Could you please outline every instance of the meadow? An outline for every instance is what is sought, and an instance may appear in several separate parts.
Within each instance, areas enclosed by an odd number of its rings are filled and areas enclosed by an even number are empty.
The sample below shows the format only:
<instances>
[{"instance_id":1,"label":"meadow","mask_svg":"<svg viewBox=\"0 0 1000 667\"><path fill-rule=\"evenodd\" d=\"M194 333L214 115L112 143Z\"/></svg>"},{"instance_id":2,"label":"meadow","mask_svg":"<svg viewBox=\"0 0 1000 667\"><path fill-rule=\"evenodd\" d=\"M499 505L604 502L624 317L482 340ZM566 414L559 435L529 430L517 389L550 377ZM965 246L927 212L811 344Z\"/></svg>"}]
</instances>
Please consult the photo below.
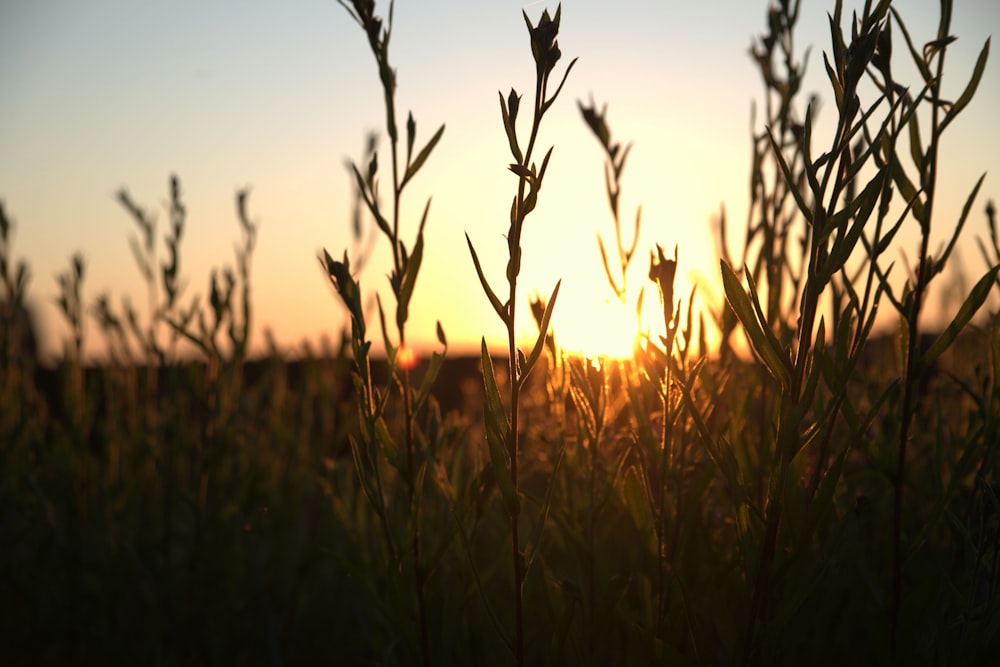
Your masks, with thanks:
<instances>
[{"instance_id":1,"label":"meadow","mask_svg":"<svg viewBox=\"0 0 1000 667\"><path fill-rule=\"evenodd\" d=\"M628 303L628 266L649 261L648 281L638 300L659 300L663 316L656 328L639 328L630 359L567 354L550 324L561 285L534 297L518 281L523 264L544 260L521 247L524 225L551 223L533 216L553 149L545 144L545 121L574 65L558 45L562 8L525 16L535 90L500 92L498 128L510 148L511 199L504 275L492 275L478 260L486 232L467 234L468 259L450 268L478 281L508 345L473 358L449 357L447 331L438 324L438 347L417 357L407 345L407 326L432 216L401 220L401 196L446 134L444 125L426 127L396 108L396 64L391 59L392 11L380 16L371 0L340 1L366 36L383 92L385 140L354 165L356 246L322 252L317 263L351 322L335 341L290 360L277 352L252 358L254 253L258 227L248 190L235 197L239 239L234 256L214 271L202 299L187 296L181 258L187 212L180 178L169 178L165 230L157 230L155 213L122 189L118 200L136 227L131 245L151 316L107 294L85 302L86 260L74 255L57 279L57 302L70 332L54 368L35 359L25 309L31 272L14 245L14 211L0 205L0 640L5 664L669 665L983 664L1000 650L1000 313L988 311L1000 288L1000 246L994 205L971 183L958 221L939 215L939 147L974 96L989 58L988 40L971 72L945 72L953 0L942 0L937 35L912 36L891 1L869 1L851 16L836 1L822 58L836 120L829 133L816 131L793 38L800 3L782 0L769 9L751 52L763 85L748 156L751 203L742 244L731 248L724 214L719 226L717 278L726 299L719 309L673 289L685 252L664 228L660 246L637 248L640 218L621 206L630 145L613 139L607 107L578 102L582 136L596 141L594 168L605 172L609 224L598 242L611 297ZM981 257L960 267L972 277L942 327L927 324L928 293L949 275L962 232L974 235ZM390 251L389 288L378 294L358 270L370 258L369 230ZM539 333L527 346L515 336L516 314L528 299ZM100 365L84 363L84 337L100 336L108 353ZM900 247L897 231L918 229L918 251ZM944 79L959 81L958 98L942 97ZM896 81L904 63L917 79Z\"/></svg>"}]
</instances>

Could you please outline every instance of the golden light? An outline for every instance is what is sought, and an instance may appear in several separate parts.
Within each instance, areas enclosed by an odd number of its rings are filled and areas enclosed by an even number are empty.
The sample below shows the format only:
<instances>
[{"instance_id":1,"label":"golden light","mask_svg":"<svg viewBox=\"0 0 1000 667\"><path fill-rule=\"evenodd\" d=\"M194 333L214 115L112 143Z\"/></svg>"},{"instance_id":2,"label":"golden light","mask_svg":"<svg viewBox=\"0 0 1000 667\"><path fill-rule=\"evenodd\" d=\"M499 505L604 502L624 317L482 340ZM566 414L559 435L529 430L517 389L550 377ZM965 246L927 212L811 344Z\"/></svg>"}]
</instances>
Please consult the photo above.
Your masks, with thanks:
<instances>
[{"instance_id":1,"label":"golden light","mask_svg":"<svg viewBox=\"0 0 1000 667\"><path fill-rule=\"evenodd\" d=\"M608 298L587 303L582 300L560 299L552 316L556 343L567 352L593 358L602 357L622 359L631 357L638 332L634 307L630 307L615 299Z\"/></svg>"},{"instance_id":2,"label":"golden light","mask_svg":"<svg viewBox=\"0 0 1000 667\"><path fill-rule=\"evenodd\" d=\"M396 360L398 367L405 371L412 370L416 365L418 361L418 356L414 348L404 345L398 349Z\"/></svg>"},{"instance_id":3,"label":"golden light","mask_svg":"<svg viewBox=\"0 0 1000 667\"><path fill-rule=\"evenodd\" d=\"M560 293L551 321L556 344L567 353L588 358L625 359L633 357L635 347L647 333L658 344L664 332L663 311L655 285L650 282L644 285L638 280L630 284L626 304L611 296L597 296L584 290L575 291L568 289ZM679 328L686 328L694 276L677 273L675 280L675 309L679 308L681 316ZM699 290L695 296L691 323L693 329L691 341L696 346L700 330L698 319L700 314L710 317L707 310L718 306L708 304ZM713 324L707 322L705 336L709 354L717 350L719 343L718 331ZM644 287L640 320L635 316L639 287Z\"/></svg>"}]
</instances>

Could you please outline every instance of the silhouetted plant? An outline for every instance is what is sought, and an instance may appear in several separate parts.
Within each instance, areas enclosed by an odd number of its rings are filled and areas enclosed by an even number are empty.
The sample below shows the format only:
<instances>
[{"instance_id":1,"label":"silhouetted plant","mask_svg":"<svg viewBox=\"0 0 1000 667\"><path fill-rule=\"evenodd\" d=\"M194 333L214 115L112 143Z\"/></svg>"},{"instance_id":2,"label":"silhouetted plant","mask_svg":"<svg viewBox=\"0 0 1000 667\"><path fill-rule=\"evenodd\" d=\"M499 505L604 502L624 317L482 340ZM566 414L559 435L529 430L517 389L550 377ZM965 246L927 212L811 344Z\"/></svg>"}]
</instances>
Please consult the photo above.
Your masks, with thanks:
<instances>
[{"instance_id":1,"label":"silhouetted plant","mask_svg":"<svg viewBox=\"0 0 1000 667\"><path fill-rule=\"evenodd\" d=\"M608 259L608 252L602 237L598 234L598 244L606 276L613 291L623 303L627 303L627 271L637 246L641 222L641 206L637 208L631 242L626 244L622 236L620 211L622 186L621 180L627 158L632 146L631 142L623 148L620 143L611 141L611 132L606 120L607 106L598 112L593 102L587 107L578 101L578 106L585 121L600 143L606 154L604 166L606 192L614 226L616 257L616 264L614 272Z\"/></svg>"},{"instance_id":2,"label":"silhouetted plant","mask_svg":"<svg viewBox=\"0 0 1000 667\"><path fill-rule=\"evenodd\" d=\"M379 466L383 457L404 476L407 496L405 513L417 611L419 651L423 665L432 664L425 596L428 574L433 567L422 554L422 518L421 502L429 460L420 443L428 438L417 432L417 413L426 404L434 380L444 357L444 353L434 353L421 385L415 390L411 385L411 370L415 364L415 351L407 346L406 331L410 305L423 258L425 225L430 205L429 199L424 209L412 249L408 249L400 234L400 213L403 190L424 164L445 131L443 124L425 145L415 152L416 123L411 112L406 119L406 162L400 167L399 145L400 139L396 111L396 73L389 60L389 45L392 32L392 4L386 21L375 13L372 0L353 0L350 4L338 0L364 31L375 59L384 95L385 125L390 145L392 189L390 212L383 212L378 193L379 164L373 141L369 141L370 157L365 175L357 165L351 165L357 189L368 211L392 248L392 268L389 278L395 302L396 343L391 340L380 297L376 296L384 345L393 379L398 389L403 411L403 461L398 460L399 453L384 419L388 394L376 392L370 371L370 342L365 337L364 313L360 301L360 285L352 276L346 252L342 261L334 260L325 250L320 262L348 307L352 320L352 348L356 365L362 422L365 426L362 441L351 440L356 465L367 495L381 520L392 567L400 567L403 562L390 528ZM442 347L447 348L444 332L439 322L436 332ZM357 237L358 227L356 211L354 227Z\"/></svg>"},{"instance_id":3,"label":"silhouetted plant","mask_svg":"<svg viewBox=\"0 0 1000 667\"><path fill-rule=\"evenodd\" d=\"M548 149L539 168L532 158L542 119L554 103L575 61L571 61L554 92L549 94L550 77L562 55L557 42L561 13L561 5L552 17L546 9L535 26L524 12L535 66L535 87L529 138L523 150L517 134L517 121L521 97L512 88L506 99L499 93L504 128L514 162L508 167L518 178L517 193L512 201L507 239L508 257L506 272L507 298L502 302L487 280L471 240L466 237L480 283L495 312L505 327L508 344L509 415L501 399L485 337L482 340L481 353L486 393L486 430L492 468L510 524L514 598L514 636L512 645L517 665L524 664L523 587L529 562L523 551L519 532L521 505L518 488L519 412L520 394L525 381L543 351L549 322L559 291L558 281L540 319L538 338L528 356L518 348L515 338L515 316L518 300L517 283L522 261L521 234L528 215L534 210L552 151Z\"/></svg>"}]
</instances>

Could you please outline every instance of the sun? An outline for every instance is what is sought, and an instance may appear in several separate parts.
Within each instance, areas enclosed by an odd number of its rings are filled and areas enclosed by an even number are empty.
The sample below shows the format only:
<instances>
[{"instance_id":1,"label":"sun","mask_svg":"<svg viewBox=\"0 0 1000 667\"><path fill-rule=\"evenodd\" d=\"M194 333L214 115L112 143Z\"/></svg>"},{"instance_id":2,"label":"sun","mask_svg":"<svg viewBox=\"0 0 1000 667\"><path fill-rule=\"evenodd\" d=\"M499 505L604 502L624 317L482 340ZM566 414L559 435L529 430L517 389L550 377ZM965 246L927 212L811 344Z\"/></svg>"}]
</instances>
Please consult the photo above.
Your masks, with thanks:
<instances>
[{"instance_id":1,"label":"sun","mask_svg":"<svg viewBox=\"0 0 1000 667\"><path fill-rule=\"evenodd\" d=\"M587 302L572 299L560 300L553 314L553 331L557 345L569 353L589 357L602 357L620 359L631 358L639 330L634 309L613 297Z\"/></svg>"},{"instance_id":2,"label":"sun","mask_svg":"<svg viewBox=\"0 0 1000 667\"><path fill-rule=\"evenodd\" d=\"M574 289L572 284L565 284L558 297L550 324L557 346L566 353L585 357L623 360L634 357L636 346L648 336L657 344L664 333L663 310L656 288L651 284L643 285L637 281L629 283L629 292L624 303L612 295L597 295L590 289ZM679 309L680 315L678 336L690 325L692 330L686 333L691 345L697 345L702 337L707 346L703 353L712 354L719 346L719 333L711 321L712 303L706 303L699 291L693 291L692 286L699 281L695 276L678 274L675 279L675 309ZM637 306L640 302L641 310L637 319ZM702 325L708 329L702 334ZM537 336L536 328L531 336Z\"/></svg>"}]
</instances>

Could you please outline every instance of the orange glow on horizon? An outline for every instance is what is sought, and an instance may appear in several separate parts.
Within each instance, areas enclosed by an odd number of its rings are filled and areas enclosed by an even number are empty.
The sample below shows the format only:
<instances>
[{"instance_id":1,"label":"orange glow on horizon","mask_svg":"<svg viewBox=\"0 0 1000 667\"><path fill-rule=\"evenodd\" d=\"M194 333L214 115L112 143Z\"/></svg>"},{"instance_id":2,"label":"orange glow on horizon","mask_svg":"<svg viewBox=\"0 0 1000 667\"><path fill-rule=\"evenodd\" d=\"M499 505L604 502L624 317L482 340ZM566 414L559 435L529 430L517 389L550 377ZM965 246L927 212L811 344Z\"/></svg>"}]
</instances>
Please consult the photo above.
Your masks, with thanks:
<instances>
[{"instance_id":1,"label":"orange glow on horizon","mask_svg":"<svg viewBox=\"0 0 1000 667\"><path fill-rule=\"evenodd\" d=\"M398 349L396 360L398 367L405 371L412 370L417 364L419 360L419 356L413 347L405 345Z\"/></svg>"}]
</instances>

